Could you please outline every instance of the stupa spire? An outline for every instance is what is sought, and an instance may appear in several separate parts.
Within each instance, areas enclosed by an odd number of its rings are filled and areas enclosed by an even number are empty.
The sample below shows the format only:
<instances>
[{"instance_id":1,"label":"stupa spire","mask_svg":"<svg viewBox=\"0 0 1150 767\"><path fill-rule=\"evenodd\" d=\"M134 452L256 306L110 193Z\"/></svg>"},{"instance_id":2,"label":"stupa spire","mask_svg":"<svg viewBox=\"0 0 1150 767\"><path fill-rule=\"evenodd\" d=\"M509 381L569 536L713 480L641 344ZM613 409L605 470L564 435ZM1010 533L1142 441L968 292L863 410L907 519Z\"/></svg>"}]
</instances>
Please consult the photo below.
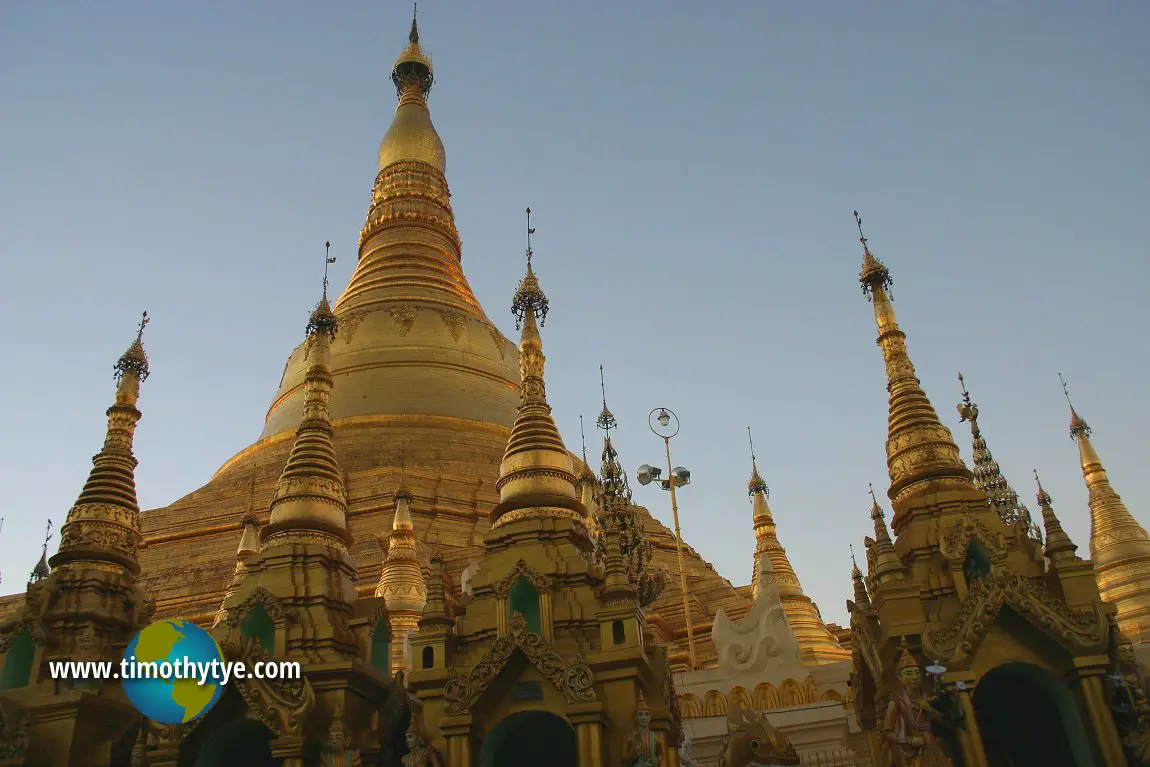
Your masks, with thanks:
<instances>
[{"instance_id":1,"label":"stupa spire","mask_svg":"<svg viewBox=\"0 0 1150 767\"><path fill-rule=\"evenodd\" d=\"M1087 487L1091 517L1090 549L1101 597L1117 606L1117 619L1122 631L1135 642L1150 641L1150 536L1134 518L1110 483L1107 473L1091 441L1092 430L1071 403L1066 381L1058 374L1071 412L1070 433L1078 445L1083 476Z\"/></svg>"},{"instance_id":2,"label":"stupa spire","mask_svg":"<svg viewBox=\"0 0 1150 767\"><path fill-rule=\"evenodd\" d=\"M302 540L326 539L331 546L345 550L353 541L345 519L347 509L343 475L338 463L333 442L329 405L333 383L330 367L331 346L338 329L338 322L325 294L310 315L306 328L305 355L310 364L306 372L303 412L294 443L274 491L270 506L270 519L260 534L265 547Z\"/></svg>"},{"instance_id":3,"label":"stupa spire","mask_svg":"<svg viewBox=\"0 0 1150 767\"><path fill-rule=\"evenodd\" d=\"M873 577L878 584L905 579L906 569L894 548L893 543L886 525L883 510L878 502L873 489L873 485L869 485L869 493L872 500L871 517L874 523L875 535L875 542L872 548L874 556L874 568Z\"/></svg>"},{"instance_id":4,"label":"stupa spire","mask_svg":"<svg viewBox=\"0 0 1150 767\"><path fill-rule=\"evenodd\" d=\"M631 589L637 595L640 606L645 607L655 602L665 587L666 575L653 567L653 547L631 493L626 474L611 439L611 430L617 428L617 421L606 402L604 369L600 364L602 408L595 425L604 431L601 469L599 479L600 492L596 511L595 528L596 534L595 543L597 552L609 569L622 566ZM616 555L616 547L619 561L611 559Z\"/></svg>"},{"instance_id":5,"label":"stupa spire","mask_svg":"<svg viewBox=\"0 0 1150 767\"><path fill-rule=\"evenodd\" d=\"M240 520L241 536L236 553L236 559L231 579L227 587L214 621L213 626L218 624L226 618L227 612L224 606L236 591L242 583L247 573L247 560L259 550L259 520L255 513L255 474L250 481L248 507Z\"/></svg>"},{"instance_id":6,"label":"stupa spire","mask_svg":"<svg viewBox=\"0 0 1150 767\"><path fill-rule=\"evenodd\" d=\"M31 572L29 580L29 584L36 583L45 579L50 575L50 568L47 553L48 546L51 539L53 524L49 519L46 524L46 531L44 540L42 546L42 553L40 558Z\"/></svg>"},{"instance_id":7,"label":"stupa spire","mask_svg":"<svg viewBox=\"0 0 1150 767\"><path fill-rule=\"evenodd\" d=\"M863 292L873 305L878 332L877 343L882 350L885 362L889 396L888 434L886 445L888 470L891 482L888 493L892 501L897 501L913 486L928 486L940 482L947 484L971 481L971 473L963 463L950 431L943 425L921 386L907 350L905 335L898 325L889 293L892 281L889 271L872 253L862 232L861 218L855 210L864 257L859 277ZM900 528L901 518L891 521L897 533Z\"/></svg>"},{"instance_id":8,"label":"stupa spire","mask_svg":"<svg viewBox=\"0 0 1150 767\"><path fill-rule=\"evenodd\" d=\"M386 553L375 595L384 599L387 610L393 641L397 647L408 647L407 640L412 632L416 631L427 601L428 591L417 554L413 520L410 508L413 498L410 492L402 483L393 496L396 507L391 533L386 540ZM411 660L400 653L394 653L392 659L393 671L403 668L411 668ZM385 543L380 539L381 549Z\"/></svg>"},{"instance_id":9,"label":"stupa spire","mask_svg":"<svg viewBox=\"0 0 1150 767\"><path fill-rule=\"evenodd\" d=\"M527 271L514 295L511 308L521 333L520 348L521 401L500 469L500 477L496 484L502 498L492 513L493 526L500 524L509 513L529 508L546 515L574 517L585 522L586 510L579 498L572 462L553 419L546 395L544 375L545 358L539 329L545 323L550 303L541 288L533 268L531 210L527 208ZM507 521L519 516L512 514Z\"/></svg>"},{"instance_id":10,"label":"stupa spire","mask_svg":"<svg viewBox=\"0 0 1150 767\"><path fill-rule=\"evenodd\" d=\"M1041 544L1041 535L1033 522L1029 511L1002 473L988 446L978 423L979 407L973 402L965 384L963 374L959 371L958 376L963 399L957 406L961 422L969 422L972 436L974 465L974 483L986 494L989 504L1006 525L1021 527L1033 539Z\"/></svg>"},{"instance_id":11,"label":"stupa spire","mask_svg":"<svg viewBox=\"0 0 1150 767\"><path fill-rule=\"evenodd\" d=\"M1077 548L1062 527L1053 510L1051 498L1042 485L1036 468L1034 474L1036 482L1036 499L1041 509L1046 533L1045 556L1053 562L1065 560L1077 560L1076 552Z\"/></svg>"},{"instance_id":12,"label":"stupa spire","mask_svg":"<svg viewBox=\"0 0 1150 767\"><path fill-rule=\"evenodd\" d=\"M133 454L134 432L141 415L137 407L140 385L148 376L150 371L142 340L144 330L150 319L145 311L138 326L136 338L114 366L117 387L114 404L107 410L107 429L103 448L94 458L91 472L61 531L59 551L49 560L52 567L75 561L107 563L125 569L134 575L140 572L137 555L141 536L134 473L137 461Z\"/></svg>"},{"instance_id":13,"label":"stupa spire","mask_svg":"<svg viewBox=\"0 0 1150 767\"><path fill-rule=\"evenodd\" d=\"M851 553L852 571L852 578L854 590L854 603L865 611L873 611L873 607L868 593L863 575L857 564L852 544L850 549Z\"/></svg>"},{"instance_id":14,"label":"stupa spire","mask_svg":"<svg viewBox=\"0 0 1150 767\"><path fill-rule=\"evenodd\" d=\"M768 504L769 489L758 468L751 429L748 425L747 432L752 468L747 487L752 504L754 532L756 540L752 579L752 592L754 599L759 597L763 574L768 571L778 590L778 595L788 622L798 641L803 656L817 663L833 662L849 657L849 652L844 649L827 629L810 598L805 594L795 571L778 537L776 524Z\"/></svg>"}]
</instances>

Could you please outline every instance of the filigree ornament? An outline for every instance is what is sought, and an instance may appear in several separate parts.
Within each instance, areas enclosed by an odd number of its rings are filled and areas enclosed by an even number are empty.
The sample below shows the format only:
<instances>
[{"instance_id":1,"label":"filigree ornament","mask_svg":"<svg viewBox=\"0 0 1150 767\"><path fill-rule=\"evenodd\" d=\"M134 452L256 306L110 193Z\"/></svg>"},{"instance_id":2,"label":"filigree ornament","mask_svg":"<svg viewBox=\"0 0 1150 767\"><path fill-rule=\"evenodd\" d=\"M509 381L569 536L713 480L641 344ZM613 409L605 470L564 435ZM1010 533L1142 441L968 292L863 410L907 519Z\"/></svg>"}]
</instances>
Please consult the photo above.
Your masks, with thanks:
<instances>
[{"instance_id":1,"label":"filigree ornament","mask_svg":"<svg viewBox=\"0 0 1150 767\"><path fill-rule=\"evenodd\" d=\"M444 690L446 713L450 716L467 714L500 673L514 652L518 651L562 694L568 703L587 703L595 700L592 671L582 659L577 657L571 665L567 664L541 635L528 631L522 614L517 612L512 615L508 634L496 639L489 651L465 676L461 677L452 672Z\"/></svg>"},{"instance_id":2,"label":"filigree ornament","mask_svg":"<svg viewBox=\"0 0 1150 767\"><path fill-rule=\"evenodd\" d=\"M994 563L1000 563L1005 560L1008 549L1003 534L990 531L977 517L964 516L940 539L940 551L948 560L961 562L965 559L971 540L977 540Z\"/></svg>"},{"instance_id":3,"label":"filigree ornament","mask_svg":"<svg viewBox=\"0 0 1150 767\"><path fill-rule=\"evenodd\" d=\"M233 684L258 720L279 736L298 735L305 718L315 706L315 692L305 675L298 679L283 678L269 679L250 677L235 677ZM269 662L271 657L258 642L248 639L237 641L226 641L220 645L225 657L232 661L241 659L250 666L260 662Z\"/></svg>"},{"instance_id":4,"label":"filigree ornament","mask_svg":"<svg viewBox=\"0 0 1150 767\"><path fill-rule=\"evenodd\" d=\"M341 314L339 320L343 345L349 345L357 328L370 311L365 309L358 309Z\"/></svg>"},{"instance_id":5,"label":"filigree ornament","mask_svg":"<svg viewBox=\"0 0 1150 767\"><path fill-rule=\"evenodd\" d=\"M519 559L510 572L494 585L494 591L497 597L506 598L511 589L521 576L525 578L538 593L542 594L551 591L551 581L531 568L524 559Z\"/></svg>"},{"instance_id":6,"label":"filigree ornament","mask_svg":"<svg viewBox=\"0 0 1150 767\"><path fill-rule=\"evenodd\" d=\"M46 640L45 634L37 615L32 614L26 609L24 616L15 622L10 624L0 632L0 653L6 653L17 638L25 632L29 633L34 642L38 646L43 647Z\"/></svg>"},{"instance_id":7,"label":"filigree ornament","mask_svg":"<svg viewBox=\"0 0 1150 767\"><path fill-rule=\"evenodd\" d=\"M251 614L257 605L261 606L273 623L281 626L287 619L288 614L281 601L267 590L258 586L243 602L228 611L227 615L226 624L230 629L237 629Z\"/></svg>"},{"instance_id":8,"label":"filigree ornament","mask_svg":"<svg viewBox=\"0 0 1150 767\"><path fill-rule=\"evenodd\" d=\"M439 313L445 325L448 329L454 341L458 341L464 332L466 319L462 313L442 309Z\"/></svg>"},{"instance_id":9,"label":"filigree ornament","mask_svg":"<svg viewBox=\"0 0 1150 767\"><path fill-rule=\"evenodd\" d=\"M1022 617L1074 654L1087 654L1101 651L1106 648L1107 632L1105 619L1096 608L1086 611L1074 611L1061 600L1047 592L1042 586L1020 575L1012 573L999 573L974 581L959 611L945 628L923 635L923 649L929 657L956 665L965 663L975 652L1004 605L1008 605Z\"/></svg>"},{"instance_id":10,"label":"filigree ornament","mask_svg":"<svg viewBox=\"0 0 1150 767\"><path fill-rule=\"evenodd\" d=\"M416 307L405 305L388 307L387 311L395 322L400 331L400 336L406 336L413 327L417 312Z\"/></svg>"}]
</instances>

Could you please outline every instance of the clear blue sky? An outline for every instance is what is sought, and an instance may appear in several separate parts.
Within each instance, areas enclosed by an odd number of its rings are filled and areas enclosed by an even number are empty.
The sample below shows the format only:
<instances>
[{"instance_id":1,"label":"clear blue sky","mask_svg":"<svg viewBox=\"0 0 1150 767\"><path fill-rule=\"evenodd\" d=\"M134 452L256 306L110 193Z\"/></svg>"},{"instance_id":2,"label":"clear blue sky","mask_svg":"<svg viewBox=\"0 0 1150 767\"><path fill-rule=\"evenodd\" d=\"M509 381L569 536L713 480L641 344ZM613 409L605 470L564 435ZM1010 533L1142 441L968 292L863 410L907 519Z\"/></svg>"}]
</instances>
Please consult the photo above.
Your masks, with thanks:
<instances>
[{"instance_id":1,"label":"clear blue sky","mask_svg":"<svg viewBox=\"0 0 1150 767\"><path fill-rule=\"evenodd\" d=\"M885 491L886 391L871 311L856 284L860 255L851 210L861 210L873 248L893 272L895 304L924 387L969 459L969 433L955 415L960 367L982 411L984 432L1008 477L1029 502L1037 466L1068 531L1085 550L1089 528L1086 498L1056 371L1065 373L1115 485L1139 520L1150 523L1146 335L1149 325L1146 201L1150 196L1150 7L1138 2L882 3L427 2L420 7L421 30L439 78L431 97L432 116L444 142L468 277L493 320L514 338L508 303L523 268L523 208L534 208L538 273L554 307L544 332L550 399L569 446L578 450L580 412L592 421L599 407L598 364L606 365L609 403L622 424L618 445L628 467L660 459L662 445L646 430L646 413L657 404L675 408L684 423L673 456L695 474L681 500L684 537L736 584L749 581L752 553L745 426L752 425L783 544L825 618L842 621L850 591L848 546L870 532L868 482ZM408 33L410 5L379 2L4 3L0 22L0 209L8 359L3 387L1 591L19 590L36 559L46 518L62 523L101 444L114 362L130 341L141 309L154 316L146 339L154 373L143 390L137 448L141 506L161 506L202 485L220 464L256 438L285 361L318 295L323 241L333 242L335 286L349 276L374 174L375 152L396 104L388 72ZM669 499L647 487L636 497L669 522Z\"/></svg>"}]
</instances>

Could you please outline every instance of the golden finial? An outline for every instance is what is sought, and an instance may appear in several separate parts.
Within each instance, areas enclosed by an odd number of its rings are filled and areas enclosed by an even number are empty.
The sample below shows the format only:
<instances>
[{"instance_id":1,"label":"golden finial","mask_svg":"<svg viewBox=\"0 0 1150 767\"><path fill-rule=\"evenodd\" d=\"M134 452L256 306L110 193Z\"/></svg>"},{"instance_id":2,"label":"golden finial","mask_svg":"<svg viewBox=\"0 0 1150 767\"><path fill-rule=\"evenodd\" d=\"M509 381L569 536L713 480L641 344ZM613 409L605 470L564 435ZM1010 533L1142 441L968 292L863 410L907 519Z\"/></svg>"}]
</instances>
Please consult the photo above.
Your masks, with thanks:
<instances>
[{"instance_id":1,"label":"golden finial","mask_svg":"<svg viewBox=\"0 0 1150 767\"><path fill-rule=\"evenodd\" d=\"M874 492L872 483L868 483L869 494L872 500L872 519L876 514L882 517L882 509L878 502Z\"/></svg>"},{"instance_id":2,"label":"golden finial","mask_svg":"<svg viewBox=\"0 0 1150 767\"><path fill-rule=\"evenodd\" d=\"M1052 499L1042 486L1037 469L1034 469L1033 472L1035 477L1037 489L1037 502L1043 506L1052 504Z\"/></svg>"},{"instance_id":3,"label":"golden finial","mask_svg":"<svg viewBox=\"0 0 1150 767\"><path fill-rule=\"evenodd\" d=\"M858 567L856 559L853 544L849 544L850 554L852 565L852 573L856 573L860 572Z\"/></svg>"},{"instance_id":4,"label":"golden finial","mask_svg":"<svg viewBox=\"0 0 1150 767\"><path fill-rule=\"evenodd\" d=\"M580 425L581 442L582 450L582 460L585 465L589 465L587 458L583 416L581 413L579 417ZM0 519L0 523L2 523L2 519Z\"/></svg>"},{"instance_id":5,"label":"golden finial","mask_svg":"<svg viewBox=\"0 0 1150 767\"><path fill-rule=\"evenodd\" d=\"M604 369L601 363L600 369L602 404L602 409L597 420L597 427L604 430L609 437L610 430L617 427L617 422L613 414L609 409L606 402L605 391Z\"/></svg>"},{"instance_id":6,"label":"golden finial","mask_svg":"<svg viewBox=\"0 0 1150 767\"><path fill-rule=\"evenodd\" d=\"M539 320L539 324L543 326L549 310L549 302L542 290L533 269L533 250L531 244L531 235L535 233L535 229L531 225L531 209L527 207L527 247L526 251L527 261L526 273L513 296L512 311L516 318L516 329L520 329L528 313L532 314Z\"/></svg>"},{"instance_id":7,"label":"golden finial","mask_svg":"<svg viewBox=\"0 0 1150 767\"><path fill-rule=\"evenodd\" d=\"M325 244L325 265L323 281L323 299L327 301L328 295L329 280L328 277L328 270L330 265L335 263L337 259L334 257L330 256L330 250L331 244L328 240Z\"/></svg>"},{"instance_id":8,"label":"golden finial","mask_svg":"<svg viewBox=\"0 0 1150 767\"><path fill-rule=\"evenodd\" d=\"M430 92L434 79L431 57L421 47L417 21L417 3L413 10L412 24L409 34L409 42L393 66L392 81L401 96L405 86L412 83L418 86L424 97Z\"/></svg>"},{"instance_id":9,"label":"golden finial","mask_svg":"<svg viewBox=\"0 0 1150 767\"><path fill-rule=\"evenodd\" d=\"M1058 374L1064 394L1071 411L1071 415L1070 432L1072 439L1076 439L1080 436L1091 437L1092 430L1088 425L1077 413L1072 403L1068 390L1068 386L1061 373Z\"/></svg>"},{"instance_id":10,"label":"golden finial","mask_svg":"<svg viewBox=\"0 0 1150 767\"><path fill-rule=\"evenodd\" d=\"M751 427L747 426L747 430L750 453L752 461L752 474L748 482L748 495L753 498L757 494L769 495L769 489L767 485L757 469L757 461L753 445L753 441Z\"/></svg>"},{"instance_id":11,"label":"golden finial","mask_svg":"<svg viewBox=\"0 0 1150 767\"><path fill-rule=\"evenodd\" d=\"M120 381L126 373L131 372L136 374L142 383L149 375L148 361L142 343L142 335L146 326L150 321L148 313L144 311L138 326L137 336L129 348L119 359L114 366L116 380Z\"/></svg>"},{"instance_id":12,"label":"golden finial","mask_svg":"<svg viewBox=\"0 0 1150 767\"><path fill-rule=\"evenodd\" d=\"M962 402L957 405L957 409L960 416L960 421L965 422L969 421L971 423L972 433L977 437L979 433L979 429L977 425L978 412L978 408L976 404L972 402L969 392L965 386L965 382L963 374L959 371L957 375L962 393Z\"/></svg>"},{"instance_id":13,"label":"golden finial","mask_svg":"<svg viewBox=\"0 0 1150 767\"><path fill-rule=\"evenodd\" d=\"M889 271L869 250L868 241L863 234L861 217L856 209L853 213L860 235L859 239L864 249L864 258L862 267L860 271L859 280L864 294L870 299L876 290L880 288L888 292L893 283Z\"/></svg>"},{"instance_id":14,"label":"golden finial","mask_svg":"<svg viewBox=\"0 0 1150 767\"><path fill-rule=\"evenodd\" d=\"M53 523L50 518L47 522L46 532L42 547L42 556L32 571L29 583L37 582L49 577L50 571L47 555L47 550L52 534Z\"/></svg>"},{"instance_id":15,"label":"golden finial","mask_svg":"<svg viewBox=\"0 0 1150 767\"><path fill-rule=\"evenodd\" d=\"M330 240L325 245L325 269L324 269L322 298L310 315L306 330L307 335L310 336L318 332L324 332L334 337L338 327L338 323L329 303L328 296L328 266L335 262L336 258L330 256Z\"/></svg>"},{"instance_id":16,"label":"golden finial","mask_svg":"<svg viewBox=\"0 0 1150 767\"><path fill-rule=\"evenodd\" d=\"M256 476L253 471L249 484L249 500L247 510L241 519L241 528L251 525L258 525L258 519L255 514L255 500Z\"/></svg>"}]
</instances>

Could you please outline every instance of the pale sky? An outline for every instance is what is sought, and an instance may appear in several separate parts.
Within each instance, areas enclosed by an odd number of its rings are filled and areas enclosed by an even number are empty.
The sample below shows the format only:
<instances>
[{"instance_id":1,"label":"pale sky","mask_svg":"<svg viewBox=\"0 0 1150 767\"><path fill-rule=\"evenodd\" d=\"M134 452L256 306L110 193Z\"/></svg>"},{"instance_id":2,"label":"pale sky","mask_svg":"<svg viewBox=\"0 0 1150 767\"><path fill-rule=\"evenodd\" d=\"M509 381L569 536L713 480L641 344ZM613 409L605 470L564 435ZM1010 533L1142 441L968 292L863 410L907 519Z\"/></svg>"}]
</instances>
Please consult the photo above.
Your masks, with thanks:
<instances>
[{"instance_id":1,"label":"pale sky","mask_svg":"<svg viewBox=\"0 0 1150 767\"><path fill-rule=\"evenodd\" d=\"M672 451L695 480L680 496L683 536L735 584L749 581L752 561L746 426L752 426L780 535L804 587L827 619L843 622L850 589L848 545L870 534L868 481L885 493L886 391L871 309L856 283L861 254L851 210L860 209L871 246L893 273L895 306L924 387L969 461L970 433L956 418L959 368L981 409L983 430L1005 473L1035 512L1031 468L1038 468L1065 527L1085 554L1090 531L1086 497L1057 374L1063 371L1115 486L1139 521L1150 523L1146 334L1149 324L1146 200L1150 198L1150 6L1140 2L871 3L427 2L419 10L422 38L437 67L430 109L444 143L467 276L493 321L516 339L509 301L523 270L524 207L533 207L537 272L553 306L544 332L549 397L569 448L579 450L579 413L592 423L599 408L598 364L606 365L608 402L621 423L617 444L626 467L661 460L662 445L645 426L649 409L668 405L683 421ZM20 590L37 558L46 519L62 524L100 446L113 393L112 365L130 342L141 310L154 317L145 337L154 375L143 386L136 452L141 506L159 507L201 486L224 461L257 438L285 361L318 297L324 240L333 244L335 288L348 280L375 170L375 153L396 105L389 69L406 40L411 6L396 2L11 2L0 8L0 227L6 292L0 317L8 332L7 373L3 378L1 592ZM658 489L636 487L636 498L669 524L669 499Z\"/></svg>"}]
</instances>

